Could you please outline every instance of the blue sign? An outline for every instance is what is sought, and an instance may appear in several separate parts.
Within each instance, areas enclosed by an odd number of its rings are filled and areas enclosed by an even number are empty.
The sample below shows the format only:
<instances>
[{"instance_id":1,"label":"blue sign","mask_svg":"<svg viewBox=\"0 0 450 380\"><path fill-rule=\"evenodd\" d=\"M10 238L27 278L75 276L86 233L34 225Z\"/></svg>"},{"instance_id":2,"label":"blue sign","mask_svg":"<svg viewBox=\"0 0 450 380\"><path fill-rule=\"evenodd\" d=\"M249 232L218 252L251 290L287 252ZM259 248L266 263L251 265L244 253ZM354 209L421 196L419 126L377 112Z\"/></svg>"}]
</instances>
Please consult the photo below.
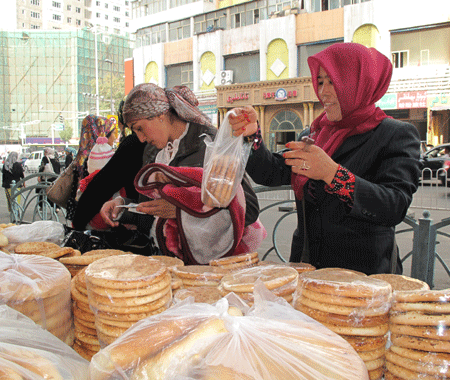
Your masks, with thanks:
<instances>
[{"instance_id":1,"label":"blue sign","mask_svg":"<svg viewBox=\"0 0 450 380\"><path fill-rule=\"evenodd\" d=\"M275 100L280 101L286 100L287 98L287 91L283 88L279 88L275 93Z\"/></svg>"}]
</instances>

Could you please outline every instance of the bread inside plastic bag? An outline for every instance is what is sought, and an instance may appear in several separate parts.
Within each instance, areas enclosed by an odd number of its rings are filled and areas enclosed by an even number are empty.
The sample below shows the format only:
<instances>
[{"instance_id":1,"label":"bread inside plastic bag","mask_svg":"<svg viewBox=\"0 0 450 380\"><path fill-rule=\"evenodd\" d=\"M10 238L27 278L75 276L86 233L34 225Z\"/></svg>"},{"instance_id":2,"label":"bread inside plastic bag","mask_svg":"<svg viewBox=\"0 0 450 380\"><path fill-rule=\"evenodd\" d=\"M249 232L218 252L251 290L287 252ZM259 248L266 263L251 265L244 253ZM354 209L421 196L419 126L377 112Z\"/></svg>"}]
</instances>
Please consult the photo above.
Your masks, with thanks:
<instances>
[{"instance_id":1,"label":"bread inside plastic bag","mask_svg":"<svg viewBox=\"0 0 450 380\"><path fill-rule=\"evenodd\" d=\"M258 282L254 289L255 302L253 307L249 309L236 301L233 293L213 304L195 303L189 298L160 314L140 321L113 343L102 350L93 357L90 368L90 379L150 379L155 380L176 379L193 380L248 379L269 380L273 379L344 380L368 380L367 369L357 353L346 341L317 322L291 307L287 302L268 291L262 282ZM241 309L242 315L235 313L235 308Z\"/></svg>"}]
</instances>

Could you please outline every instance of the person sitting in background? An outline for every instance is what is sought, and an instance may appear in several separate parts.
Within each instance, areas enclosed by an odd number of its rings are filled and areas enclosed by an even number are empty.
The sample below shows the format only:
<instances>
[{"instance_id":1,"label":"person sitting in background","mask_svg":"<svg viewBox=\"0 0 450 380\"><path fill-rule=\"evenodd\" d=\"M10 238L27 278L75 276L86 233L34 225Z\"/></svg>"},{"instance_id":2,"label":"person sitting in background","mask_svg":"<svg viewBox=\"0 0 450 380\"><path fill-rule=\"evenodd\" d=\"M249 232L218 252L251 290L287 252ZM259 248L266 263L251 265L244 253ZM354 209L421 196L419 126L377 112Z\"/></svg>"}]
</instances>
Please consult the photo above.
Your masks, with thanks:
<instances>
[{"instance_id":1,"label":"person sitting in background","mask_svg":"<svg viewBox=\"0 0 450 380\"><path fill-rule=\"evenodd\" d=\"M73 153L71 148L66 148L65 166L66 169L72 162L73 160Z\"/></svg>"},{"instance_id":2,"label":"person sitting in background","mask_svg":"<svg viewBox=\"0 0 450 380\"><path fill-rule=\"evenodd\" d=\"M119 138L119 144L128 136L132 133L132 132L128 126L125 122L123 118L123 107L125 103L126 97L126 95L123 100L120 102L117 115L118 117L118 125L120 133Z\"/></svg>"},{"instance_id":3,"label":"person sitting in background","mask_svg":"<svg viewBox=\"0 0 450 380\"><path fill-rule=\"evenodd\" d=\"M91 151L95 144L98 137L109 135L114 127L109 119L105 117L89 115L83 119L81 131L78 151L74 160L75 164L74 173L74 179L70 196L67 203L67 210L66 219L73 220L77 207L76 194L81 180L89 175L87 168L87 160Z\"/></svg>"},{"instance_id":4,"label":"person sitting in background","mask_svg":"<svg viewBox=\"0 0 450 380\"><path fill-rule=\"evenodd\" d=\"M106 137L99 137L96 142L89 155L87 162L87 168L89 175L81 180L79 186L77 193L76 200L78 202L81 196L93 179L108 162L114 154L114 152ZM92 219L87 226L87 229L102 230L107 230L111 228L103 220L99 213L92 218ZM126 193L124 187L119 192L122 197L126 197Z\"/></svg>"},{"instance_id":5,"label":"person sitting in background","mask_svg":"<svg viewBox=\"0 0 450 380\"><path fill-rule=\"evenodd\" d=\"M418 131L412 124L391 119L374 104L387 92L392 74L392 65L388 58L373 48L368 48L356 43L337 43L308 58L314 91L325 110L312 122L311 128L301 132L300 141L289 142L284 153L272 153L265 146L261 138L256 111L251 107L237 108L229 120L235 135L253 136L256 140L246 168L248 173L256 183L268 186L277 186L291 184L295 194L298 220L292 243L290 262L306 261L317 268L338 267L359 271L367 274L384 273L402 273L402 266L395 238L395 226L402 222L412 201L412 197L418 187L420 175L420 141Z\"/></svg>"},{"instance_id":6,"label":"person sitting in background","mask_svg":"<svg viewBox=\"0 0 450 380\"><path fill-rule=\"evenodd\" d=\"M11 212L11 191L12 183L14 180L16 184L18 182L24 178L24 172L23 167L19 159L19 154L16 152L12 152L8 154L8 155L2 168L2 186L5 190L5 193L7 201L8 211ZM16 200L20 203L20 197Z\"/></svg>"}]
</instances>

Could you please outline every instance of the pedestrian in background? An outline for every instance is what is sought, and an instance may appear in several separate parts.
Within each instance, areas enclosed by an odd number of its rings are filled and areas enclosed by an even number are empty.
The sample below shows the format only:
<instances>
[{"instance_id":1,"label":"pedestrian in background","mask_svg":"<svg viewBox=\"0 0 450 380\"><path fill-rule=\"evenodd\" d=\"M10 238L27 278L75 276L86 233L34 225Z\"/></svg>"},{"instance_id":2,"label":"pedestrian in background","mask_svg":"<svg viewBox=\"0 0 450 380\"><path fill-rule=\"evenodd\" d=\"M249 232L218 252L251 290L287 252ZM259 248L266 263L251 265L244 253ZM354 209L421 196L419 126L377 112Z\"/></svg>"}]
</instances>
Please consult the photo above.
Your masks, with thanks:
<instances>
[{"instance_id":1,"label":"pedestrian in background","mask_svg":"<svg viewBox=\"0 0 450 380\"><path fill-rule=\"evenodd\" d=\"M3 166L2 171L2 186L5 190L6 198L7 199L8 211L10 212L12 211L11 204L11 191L12 183L14 180L16 184L18 182L24 178L24 171L21 163L19 160L19 154L16 152L11 152L7 157ZM18 203L20 203L20 195L17 199ZM25 183L22 185L25 186Z\"/></svg>"}]
</instances>

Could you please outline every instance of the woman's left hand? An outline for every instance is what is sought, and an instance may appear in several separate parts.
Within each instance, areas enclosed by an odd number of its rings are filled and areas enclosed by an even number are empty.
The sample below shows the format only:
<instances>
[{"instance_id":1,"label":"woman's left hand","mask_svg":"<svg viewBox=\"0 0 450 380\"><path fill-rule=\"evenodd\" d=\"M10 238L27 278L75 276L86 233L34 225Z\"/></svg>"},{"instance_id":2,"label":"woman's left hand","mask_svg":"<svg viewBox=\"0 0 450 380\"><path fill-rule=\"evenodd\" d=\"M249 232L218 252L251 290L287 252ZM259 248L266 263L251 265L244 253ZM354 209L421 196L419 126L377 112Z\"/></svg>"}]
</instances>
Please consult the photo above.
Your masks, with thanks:
<instances>
[{"instance_id":1,"label":"woman's left hand","mask_svg":"<svg viewBox=\"0 0 450 380\"><path fill-rule=\"evenodd\" d=\"M320 147L300 141L296 141L294 142L290 142L285 146L291 150L286 152L283 155L286 164L291 166L294 173L303 175L314 180L322 180L328 184L330 184L334 177L339 165L330 158Z\"/></svg>"},{"instance_id":2,"label":"woman's left hand","mask_svg":"<svg viewBox=\"0 0 450 380\"><path fill-rule=\"evenodd\" d=\"M142 212L148 214L160 217L164 219L172 219L176 218L176 206L165 200L161 198L159 199L153 200L140 203L138 207L137 205L136 211Z\"/></svg>"}]
</instances>

